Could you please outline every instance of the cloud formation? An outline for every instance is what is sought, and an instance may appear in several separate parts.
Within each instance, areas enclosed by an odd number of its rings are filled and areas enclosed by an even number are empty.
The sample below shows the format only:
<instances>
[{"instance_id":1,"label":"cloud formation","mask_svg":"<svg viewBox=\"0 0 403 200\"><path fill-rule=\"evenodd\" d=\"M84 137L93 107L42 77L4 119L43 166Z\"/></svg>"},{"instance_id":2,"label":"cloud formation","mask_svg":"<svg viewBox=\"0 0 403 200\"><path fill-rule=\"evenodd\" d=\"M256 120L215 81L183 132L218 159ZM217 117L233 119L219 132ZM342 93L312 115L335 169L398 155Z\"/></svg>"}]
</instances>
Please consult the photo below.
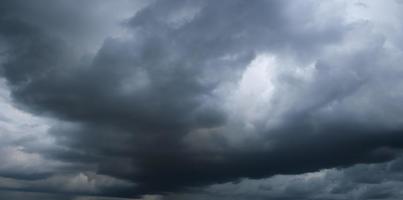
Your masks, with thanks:
<instances>
[{"instance_id":1,"label":"cloud formation","mask_svg":"<svg viewBox=\"0 0 403 200\"><path fill-rule=\"evenodd\" d=\"M301 2L276 0L247 2L235 0L213 1L118 1L113 3L105 1L56 1L44 0L39 2L3 1L0 7L0 73L6 82L1 86L8 97L3 100L2 113L10 113L14 119L19 118L41 124L41 132L18 136L23 138L36 137L35 142L16 142L11 133L26 129L6 115L0 114L1 143L6 145L0 149L1 160L0 172L2 188L23 191L63 193L71 195L101 195L121 197L139 197L143 195L168 195L155 198L179 198L187 192L217 184L231 185L233 181L260 179L277 182L279 173L297 179L284 189L278 189L273 193L262 193L262 197L312 199L310 188L303 188L298 180L319 174L320 181L313 180L320 190L331 186L327 178L334 172L342 187L347 187L357 174L348 172L361 168L372 169L372 165L383 166L382 162L398 162L403 141L402 132L403 119L401 69L403 36L400 10L402 5L393 0L382 4L371 2L320 1L310 0ZM380 193L358 195L362 199L379 196L385 199L399 194L383 183L378 185ZM349 191L340 189L343 198L349 197ZM62 188L51 188L56 183L64 183ZM13 111L27 117L13 116ZM387 180L393 178L385 174Z\"/></svg>"}]
</instances>

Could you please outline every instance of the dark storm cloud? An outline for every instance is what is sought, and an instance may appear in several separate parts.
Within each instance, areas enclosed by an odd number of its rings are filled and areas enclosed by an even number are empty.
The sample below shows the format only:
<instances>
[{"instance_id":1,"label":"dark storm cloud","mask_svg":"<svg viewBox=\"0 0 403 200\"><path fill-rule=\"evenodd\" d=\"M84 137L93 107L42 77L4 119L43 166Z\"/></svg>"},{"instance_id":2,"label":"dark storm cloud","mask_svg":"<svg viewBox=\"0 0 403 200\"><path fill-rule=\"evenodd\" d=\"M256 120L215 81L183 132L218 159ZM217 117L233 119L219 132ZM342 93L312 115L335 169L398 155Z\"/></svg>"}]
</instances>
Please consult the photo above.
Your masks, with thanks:
<instances>
[{"instance_id":1,"label":"dark storm cloud","mask_svg":"<svg viewBox=\"0 0 403 200\"><path fill-rule=\"evenodd\" d=\"M0 41L2 49L0 73L7 79L15 103L21 108L35 114L54 118L60 121L49 130L62 148L40 151L45 157L69 163L69 167L59 169L61 174L74 171L90 171L133 182L133 188L120 190L112 187L95 194L122 196L182 191L192 187L239 180L239 178L262 178L278 174L296 174L334 167L344 167L359 163L383 162L393 159L403 144L401 117L403 110L399 107L403 94L387 92L388 88L399 89L401 71L396 65L402 60L385 47L385 37L372 33L369 25L360 23L347 23L337 13L321 20L317 12L322 4L314 1L298 2L274 1L156 1L121 23L119 35L106 38L98 50L97 45L87 42L95 32L102 31L102 23L90 20L97 11L91 10L91 4L67 3L63 1L41 1L35 4L17 1L2 1L0 20ZM279 59L289 59L299 64L295 70L307 70L303 66L312 64L312 74L308 81L297 77L289 63L278 63L277 79L273 80L274 90L271 100L262 103L270 109L255 110L263 113L258 121L252 121L253 131L248 135L243 127L251 120L235 107L226 106L227 97L231 100L232 90L236 91L249 65L263 54L270 54ZM366 42L356 36L367 33ZM256 106L245 103L246 108Z\"/></svg>"},{"instance_id":2,"label":"dark storm cloud","mask_svg":"<svg viewBox=\"0 0 403 200\"><path fill-rule=\"evenodd\" d=\"M403 184L401 167L402 157L397 160L379 164L360 164L343 169L330 169L317 172L297 175L278 175L270 178L258 180L245 179L239 182L220 184L192 190L184 194L171 194L162 199L192 199L196 200L201 199L250 199L254 200L267 199L283 200L290 199L307 199L311 200L316 199L339 200L356 199L358 200L371 199L395 200L402 196L401 188Z\"/></svg>"}]
</instances>

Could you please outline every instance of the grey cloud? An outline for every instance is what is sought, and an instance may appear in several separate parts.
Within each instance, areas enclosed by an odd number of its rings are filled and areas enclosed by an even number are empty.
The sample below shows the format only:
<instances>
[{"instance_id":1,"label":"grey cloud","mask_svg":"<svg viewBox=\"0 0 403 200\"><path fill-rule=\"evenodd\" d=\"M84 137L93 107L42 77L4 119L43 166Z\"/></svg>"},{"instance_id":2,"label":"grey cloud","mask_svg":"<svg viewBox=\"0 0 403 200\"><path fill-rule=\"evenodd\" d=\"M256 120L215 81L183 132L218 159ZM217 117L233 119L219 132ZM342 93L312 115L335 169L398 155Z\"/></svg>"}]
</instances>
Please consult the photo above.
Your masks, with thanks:
<instances>
[{"instance_id":1,"label":"grey cloud","mask_svg":"<svg viewBox=\"0 0 403 200\"><path fill-rule=\"evenodd\" d=\"M161 194L185 191L190 188L238 180L242 178L262 178L280 174L299 174L327 168L350 166L359 163L385 162L395 158L403 143L401 135L402 125L401 90L400 49L387 47L387 36L377 32L367 23L349 23L337 12L320 19L323 4L316 1L297 2L285 1L154 1L128 19L114 18L120 27L115 36L95 20L100 14L90 6L96 2L81 5L62 1L33 4L16 1L5 1L0 20L0 39L5 48L0 72L6 79L16 105L26 111L58 120L49 131L60 148L44 149L38 151L45 158L71 164L60 169L60 174L87 171L130 181L133 188L104 190L101 195L134 197L144 194ZM265 53L277 58L270 81L274 89L270 97L254 104L240 103L231 98L254 99L243 94L236 94L250 65ZM309 196L312 192L290 187L286 192L290 197ZM379 193L364 193L369 198L388 198L389 189L378 188ZM249 117L237 106L256 107L250 115L259 117ZM111 19L105 19L109 27L114 27ZM92 35L97 35L97 41L90 40ZM57 177L57 171L50 177Z\"/></svg>"},{"instance_id":2,"label":"grey cloud","mask_svg":"<svg viewBox=\"0 0 403 200\"><path fill-rule=\"evenodd\" d=\"M183 194L173 194L165 196L164 199L251 199L255 200L268 198L277 200L294 199L317 199L338 200L353 199L357 200L366 199L399 199L402 194L400 188L402 184L402 180L401 171L395 170L393 166L401 165L401 158L394 161L378 164L361 164L342 169L329 169L316 172L296 175L277 175L269 178L256 180L244 179L239 182L220 184L202 188L196 188Z\"/></svg>"},{"instance_id":3,"label":"grey cloud","mask_svg":"<svg viewBox=\"0 0 403 200\"><path fill-rule=\"evenodd\" d=\"M40 193L24 192L6 191L1 191L0 194L0 198L7 199L17 199L36 200L52 200L56 199L65 200L70 200L73 198L71 197L60 195L56 195L44 193Z\"/></svg>"}]
</instances>

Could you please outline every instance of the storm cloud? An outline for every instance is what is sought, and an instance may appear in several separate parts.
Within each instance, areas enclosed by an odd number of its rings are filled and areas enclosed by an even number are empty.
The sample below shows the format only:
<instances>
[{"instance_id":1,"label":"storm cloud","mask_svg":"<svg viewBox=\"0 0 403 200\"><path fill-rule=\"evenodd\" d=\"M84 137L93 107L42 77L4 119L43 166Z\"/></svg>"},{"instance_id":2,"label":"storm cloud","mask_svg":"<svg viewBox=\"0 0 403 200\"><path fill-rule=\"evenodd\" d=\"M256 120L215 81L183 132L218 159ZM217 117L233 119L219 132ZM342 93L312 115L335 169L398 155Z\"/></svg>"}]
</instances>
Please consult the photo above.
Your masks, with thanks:
<instances>
[{"instance_id":1,"label":"storm cloud","mask_svg":"<svg viewBox=\"0 0 403 200\"><path fill-rule=\"evenodd\" d=\"M0 4L0 73L2 80L0 87L0 145L0 188L9 199L25 195L32 199L46 195L62 196L68 199L99 198L95 196L154 199L265 199L269 198L280 199L390 199L403 197L396 189L401 185L400 170L389 166L400 166L403 143L403 67L403 23L400 11L403 5L397 1L388 0L382 3L373 1L284 1L280 0L258 1L225 0L119 1L58 1L44 0L32 2L4 0ZM382 174L366 181L365 170ZM234 187L245 188L245 193L232 192ZM373 185L374 190L365 189L368 182Z\"/></svg>"}]
</instances>

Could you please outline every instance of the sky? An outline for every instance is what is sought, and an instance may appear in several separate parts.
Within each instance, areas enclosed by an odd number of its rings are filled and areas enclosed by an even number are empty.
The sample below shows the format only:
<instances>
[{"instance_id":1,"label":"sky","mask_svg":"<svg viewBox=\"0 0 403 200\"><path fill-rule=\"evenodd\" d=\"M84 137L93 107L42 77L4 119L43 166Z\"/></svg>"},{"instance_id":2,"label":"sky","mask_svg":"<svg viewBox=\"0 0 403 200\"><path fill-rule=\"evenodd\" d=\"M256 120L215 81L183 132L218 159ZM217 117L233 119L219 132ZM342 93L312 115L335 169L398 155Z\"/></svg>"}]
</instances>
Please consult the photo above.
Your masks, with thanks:
<instances>
[{"instance_id":1,"label":"sky","mask_svg":"<svg viewBox=\"0 0 403 200\"><path fill-rule=\"evenodd\" d=\"M219 0L83 0L1 0L0 5L0 199L49 200L264 200L365 200L369 199L394 200L403 199L403 20L403 0Z\"/></svg>"}]
</instances>

